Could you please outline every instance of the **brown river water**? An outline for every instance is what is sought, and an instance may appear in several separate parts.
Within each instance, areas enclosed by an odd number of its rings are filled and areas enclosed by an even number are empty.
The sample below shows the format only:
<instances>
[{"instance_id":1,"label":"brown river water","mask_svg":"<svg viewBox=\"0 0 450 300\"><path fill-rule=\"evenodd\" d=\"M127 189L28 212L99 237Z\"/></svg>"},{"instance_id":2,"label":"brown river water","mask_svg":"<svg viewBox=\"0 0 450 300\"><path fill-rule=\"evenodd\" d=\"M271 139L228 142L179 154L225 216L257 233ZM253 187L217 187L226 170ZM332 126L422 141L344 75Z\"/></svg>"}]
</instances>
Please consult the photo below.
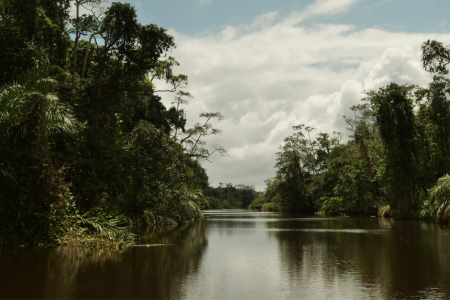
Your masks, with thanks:
<instances>
[{"instance_id":1,"label":"brown river water","mask_svg":"<svg viewBox=\"0 0 450 300\"><path fill-rule=\"evenodd\" d=\"M165 246L131 247L121 250L44 249L25 248L0 251L0 298L72 298L181 299L450 299L450 229L446 226L423 222L361 217L337 218L302 217L277 213L263 213L240 210L206 211L205 219L183 226L146 232L142 244L174 244Z\"/></svg>"}]
</instances>

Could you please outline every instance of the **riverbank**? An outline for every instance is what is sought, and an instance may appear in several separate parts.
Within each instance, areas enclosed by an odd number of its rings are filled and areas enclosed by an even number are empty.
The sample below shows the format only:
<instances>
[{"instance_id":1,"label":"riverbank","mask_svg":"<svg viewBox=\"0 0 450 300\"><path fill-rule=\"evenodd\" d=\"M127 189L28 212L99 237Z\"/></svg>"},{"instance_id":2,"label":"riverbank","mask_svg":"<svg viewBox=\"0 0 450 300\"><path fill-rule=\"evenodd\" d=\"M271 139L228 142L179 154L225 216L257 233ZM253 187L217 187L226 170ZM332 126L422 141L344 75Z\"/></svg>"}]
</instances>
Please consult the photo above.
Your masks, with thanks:
<instances>
[{"instance_id":1,"label":"riverbank","mask_svg":"<svg viewBox=\"0 0 450 300\"><path fill-rule=\"evenodd\" d=\"M321 210L314 212L314 215L321 217L348 216L360 216L401 219L416 220L426 220L438 223L446 224L450 224L450 204L444 203L437 207L431 208L427 202L419 213L412 214L406 217L405 216L399 217L396 211L388 205L382 206L378 208L374 207L371 211L365 212L346 211L338 208L331 209L327 209L323 206ZM249 206L249 210L253 211L268 212L281 212L280 208L273 202L263 203L256 201Z\"/></svg>"},{"instance_id":2,"label":"riverbank","mask_svg":"<svg viewBox=\"0 0 450 300\"><path fill-rule=\"evenodd\" d=\"M184 225L188 223L197 221L203 218L203 213L197 208L193 208L191 214L184 218L179 217L178 222L171 218L163 216L153 216L146 219L147 223L136 223L122 215L114 217L106 217L102 215L92 216L87 215L81 216L76 216L70 215L63 219L58 219L57 222L50 223L47 230L41 230L37 236L30 240L30 231L6 231L0 232L0 248L8 248L34 246L40 247L89 248L116 249L136 245L142 237L139 234L149 228L167 228Z\"/></svg>"}]
</instances>

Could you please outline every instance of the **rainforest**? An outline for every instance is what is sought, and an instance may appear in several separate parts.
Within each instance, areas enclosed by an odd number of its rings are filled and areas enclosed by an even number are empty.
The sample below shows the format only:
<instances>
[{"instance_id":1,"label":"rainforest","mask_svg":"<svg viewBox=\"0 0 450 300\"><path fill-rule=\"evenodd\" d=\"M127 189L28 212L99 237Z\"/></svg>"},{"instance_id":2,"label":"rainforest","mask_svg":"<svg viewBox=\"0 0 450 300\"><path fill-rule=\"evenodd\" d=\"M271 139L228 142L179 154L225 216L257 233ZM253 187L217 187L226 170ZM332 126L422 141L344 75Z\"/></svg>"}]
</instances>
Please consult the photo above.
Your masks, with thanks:
<instances>
[{"instance_id":1,"label":"rainforest","mask_svg":"<svg viewBox=\"0 0 450 300\"><path fill-rule=\"evenodd\" d=\"M422 67L433 76L427 88L411 84L400 85L394 82L377 90L366 90L360 103L350 108L352 115L343 115L350 136L346 142L342 142L343 134L339 132L327 133L320 132L316 133L313 127L302 125L294 126L292 135L285 138L277 153L276 176L266 181L267 187L264 193L251 204L250 208L270 211L315 212L320 215L360 215L414 219L425 219L448 223L450 214L449 198L450 194L450 159L448 154L450 149L450 84L448 66L450 62L450 47L437 41L427 40L422 45Z\"/></svg>"},{"instance_id":2,"label":"rainforest","mask_svg":"<svg viewBox=\"0 0 450 300\"><path fill-rule=\"evenodd\" d=\"M392 83L378 90L366 90L360 104L351 107L353 115L343 115L349 134L316 132L313 127L297 124L277 152L276 176L267 180L265 192L257 192L251 185L225 183L216 188L210 187L203 163L213 155L228 155L223 146L206 144L205 137L221 133L215 124L224 118L220 112L202 112L194 126L187 128L185 109L193 96L186 89L189 76L175 73L180 63L169 54L176 46L175 39L163 28L139 23L135 7L127 3L115 2L104 8L99 0L75 0L75 18L71 14L71 0L2 0L0 7L0 246L33 245L108 247L135 243L136 229L189 223L202 218L204 209L242 208L255 210L334 215L363 215L448 222L450 214L450 112L448 68L450 61L450 47L431 39L422 44L422 67L433 76L427 87ZM172 106L166 107L161 101L161 93L173 94ZM80 6L90 8L90 14L80 14ZM158 88L160 82L171 88Z\"/></svg>"},{"instance_id":3,"label":"rainforest","mask_svg":"<svg viewBox=\"0 0 450 300\"><path fill-rule=\"evenodd\" d=\"M70 0L25 1L7 0L0 2L0 42L1 46L0 83L0 245L22 245L27 244L101 246L128 243L133 241L132 228L186 223L202 216L202 209L208 206L201 190L208 187L208 178L201 163L215 152L225 154L222 146L207 148L202 138L221 132L211 124L223 118L219 112L206 112L201 114L196 125L187 129L183 109L191 95L183 89L188 81L188 76L175 73L175 67L180 64L167 53L176 46L173 37L167 34L166 30L155 25L143 25L138 22L135 8L129 4L113 3L106 9L96 7L101 1L76 1L76 18L70 18ZM173 106L167 108L161 103L159 93L173 93ZM157 79L171 85L170 90L158 90L154 83ZM80 15L80 5L88 5L92 13Z\"/></svg>"}]
</instances>

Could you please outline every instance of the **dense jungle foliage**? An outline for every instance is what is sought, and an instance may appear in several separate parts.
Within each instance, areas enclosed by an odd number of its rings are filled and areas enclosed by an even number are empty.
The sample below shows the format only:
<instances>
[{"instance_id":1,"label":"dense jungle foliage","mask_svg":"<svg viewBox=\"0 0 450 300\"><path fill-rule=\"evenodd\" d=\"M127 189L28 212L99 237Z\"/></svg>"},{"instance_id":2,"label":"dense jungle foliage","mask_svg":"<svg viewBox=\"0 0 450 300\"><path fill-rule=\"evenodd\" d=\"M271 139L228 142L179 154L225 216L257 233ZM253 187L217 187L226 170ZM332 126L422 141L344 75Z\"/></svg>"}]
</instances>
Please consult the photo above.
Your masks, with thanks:
<instances>
[{"instance_id":1,"label":"dense jungle foliage","mask_svg":"<svg viewBox=\"0 0 450 300\"><path fill-rule=\"evenodd\" d=\"M422 67L432 75L432 82L425 88L409 84L403 85L392 83L376 91L366 91L361 103L350 108L354 115L344 117L351 135L346 143L342 143L342 133L335 132L331 135L324 133L313 134L314 128L299 125L293 128L294 133L285 139L277 155L276 176L266 181L267 187L264 193L250 205L250 209L290 211L294 212L319 211L325 214L365 214L406 218L424 218L447 221L450 214L450 178L447 174L450 170L450 85L448 66L450 62L450 47L436 41L427 40L422 46Z\"/></svg>"},{"instance_id":2,"label":"dense jungle foliage","mask_svg":"<svg viewBox=\"0 0 450 300\"><path fill-rule=\"evenodd\" d=\"M136 226L183 223L202 216L201 208L208 205L201 191L208 186L208 177L200 163L215 152L224 153L223 147L206 148L204 136L221 132L210 124L213 120L222 118L221 113L202 113L202 121L187 129L183 107L191 95L183 90L188 80L187 75L175 75L173 69L180 64L167 54L176 46L173 37L167 34L166 30L155 25L143 25L138 22L135 9L129 4L116 2L106 8L101 5L102 0L2 0L0 7L0 244L103 245L118 244L132 240L131 227ZM174 96L173 106L168 109L161 102L161 92L172 92ZM159 79L173 87L167 90L158 90L155 84ZM75 2L75 18L69 16L72 2ZM80 7L90 10L89 14L80 15Z\"/></svg>"}]
</instances>

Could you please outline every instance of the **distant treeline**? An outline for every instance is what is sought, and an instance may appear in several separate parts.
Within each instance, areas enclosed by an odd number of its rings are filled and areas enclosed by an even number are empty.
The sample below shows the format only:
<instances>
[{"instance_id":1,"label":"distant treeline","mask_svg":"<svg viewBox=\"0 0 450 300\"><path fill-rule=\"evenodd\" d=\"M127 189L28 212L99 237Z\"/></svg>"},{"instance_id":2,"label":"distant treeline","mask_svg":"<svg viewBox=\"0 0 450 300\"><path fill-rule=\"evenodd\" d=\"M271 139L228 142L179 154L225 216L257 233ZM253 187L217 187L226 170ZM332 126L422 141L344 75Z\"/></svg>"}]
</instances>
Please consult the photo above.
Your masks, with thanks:
<instances>
[{"instance_id":1,"label":"distant treeline","mask_svg":"<svg viewBox=\"0 0 450 300\"><path fill-rule=\"evenodd\" d=\"M225 209L242 208L246 208L262 193L255 191L254 186L250 186L241 184L235 186L230 183L219 183L219 186L215 188L209 187L203 190L204 195L208 202L208 209Z\"/></svg>"},{"instance_id":2,"label":"distant treeline","mask_svg":"<svg viewBox=\"0 0 450 300\"><path fill-rule=\"evenodd\" d=\"M447 221L450 214L450 178L447 174L450 170L450 85L448 66L450 62L450 47L438 42L428 40L422 46L422 67L433 76L428 88L409 84L401 85L392 83L376 91L365 91L366 96L360 104L351 107L352 115L344 117L351 135L347 143L341 143L342 134L335 132L331 135L324 133L314 134L314 128L301 125L293 127L294 133L285 139L277 154L276 176L266 181L267 187L264 193L251 204L250 208L300 212L317 211L327 214L364 214L410 218L425 218L441 221Z\"/></svg>"}]
</instances>

